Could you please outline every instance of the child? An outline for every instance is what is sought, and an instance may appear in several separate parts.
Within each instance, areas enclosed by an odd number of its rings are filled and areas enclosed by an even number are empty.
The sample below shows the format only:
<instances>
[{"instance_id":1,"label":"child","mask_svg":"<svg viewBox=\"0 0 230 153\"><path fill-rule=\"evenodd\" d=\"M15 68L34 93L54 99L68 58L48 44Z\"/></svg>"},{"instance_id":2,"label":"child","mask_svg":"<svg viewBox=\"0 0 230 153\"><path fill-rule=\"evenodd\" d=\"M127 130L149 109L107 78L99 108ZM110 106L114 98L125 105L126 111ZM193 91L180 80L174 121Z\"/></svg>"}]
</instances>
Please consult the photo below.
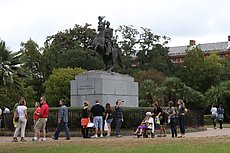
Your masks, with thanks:
<instances>
[{"instance_id":1,"label":"child","mask_svg":"<svg viewBox=\"0 0 230 153\"><path fill-rule=\"evenodd\" d=\"M41 107L40 109L40 103L39 102L35 102L35 107L36 109L33 115L34 125L35 125L40 116L39 115ZM39 141L39 136L38 139ZM39 133L39 135L40 135L40 134Z\"/></svg>"}]
</instances>

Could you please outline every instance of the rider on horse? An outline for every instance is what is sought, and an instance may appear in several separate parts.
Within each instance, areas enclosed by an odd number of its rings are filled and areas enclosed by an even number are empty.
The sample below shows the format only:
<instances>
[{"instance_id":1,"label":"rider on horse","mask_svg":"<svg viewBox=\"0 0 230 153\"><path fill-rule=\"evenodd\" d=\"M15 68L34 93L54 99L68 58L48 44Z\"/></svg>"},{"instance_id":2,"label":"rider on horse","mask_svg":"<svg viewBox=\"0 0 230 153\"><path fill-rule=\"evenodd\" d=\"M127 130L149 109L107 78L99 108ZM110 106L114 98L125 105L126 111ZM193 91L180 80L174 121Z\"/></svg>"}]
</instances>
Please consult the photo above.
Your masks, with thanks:
<instances>
[{"instance_id":1,"label":"rider on horse","mask_svg":"<svg viewBox=\"0 0 230 153\"><path fill-rule=\"evenodd\" d=\"M105 70L112 70L115 61L117 61L119 65L123 67L123 66L121 63L121 61L118 50L117 48L113 46L112 40L113 34L113 30L114 29L110 28L110 22L103 21L104 17L105 16L99 16L98 19L99 20L98 25L98 32L95 38L93 39L92 46L88 46L94 50L94 55L96 52L99 53L102 57L103 61L106 67L105 66Z\"/></svg>"},{"instance_id":2,"label":"rider on horse","mask_svg":"<svg viewBox=\"0 0 230 153\"><path fill-rule=\"evenodd\" d=\"M112 41L113 33L113 29L108 26L110 26L110 22L108 20L106 23L106 27L104 31L105 40L105 44L106 52L105 54L109 56L110 54L111 52L112 54L112 48L113 46Z\"/></svg>"},{"instance_id":3,"label":"rider on horse","mask_svg":"<svg viewBox=\"0 0 230 153\"><path fill-rule=\"evenodd\" d=\"M105 16L99 16L98 19L99 20L98 25L98 30L99 32L96 37L96 41L101 43L99 44L102 45L105 49L105 50L104 54L108 56L109 56L111 52L112 54L112 46L113 48L112 40L113 34L113 30L114 29L110 28L110 22L108 21L103 21L104 17ZM106 24L106 28L105 26Z\"/></svg>"}]
</instances>

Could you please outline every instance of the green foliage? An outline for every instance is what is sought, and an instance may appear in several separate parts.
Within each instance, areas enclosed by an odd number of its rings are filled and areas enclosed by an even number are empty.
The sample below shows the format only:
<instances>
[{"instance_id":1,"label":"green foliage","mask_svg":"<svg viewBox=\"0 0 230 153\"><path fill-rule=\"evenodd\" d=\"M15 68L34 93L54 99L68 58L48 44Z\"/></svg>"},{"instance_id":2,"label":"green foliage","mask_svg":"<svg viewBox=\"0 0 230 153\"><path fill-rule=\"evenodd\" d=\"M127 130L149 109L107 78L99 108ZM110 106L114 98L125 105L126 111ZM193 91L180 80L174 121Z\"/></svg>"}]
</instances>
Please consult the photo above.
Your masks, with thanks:
<instances>
[{"instance_id":1,"label":"green foliage","mask_svg":"<svg viewBox=\"0 0 230 153\"><path fill-rule=\"evenodd\" d=\"M168 55L168 48L163 45L167 44L170 39L171 38L169 38L165 36L162 37L158 35L154 35L151 31L150 29L141 27L142 31L140 35L139 43L140 47L139 51L137 54L137 62L139 63L140 69L147 70L152 69L156 69L165 73L168 74L172 72L172 64L170 59Z\"/></svg>"},{"instance_id":2,"label":"green foliage","mask_svg":"<svg viewBox=\"0 0 230 153\"><path fill-rule=\"evenodd\" d=\"M201 93L195 90L190 87L186 86L179 78L171 77L168 78L164 81L162 86L164 87L164 94L166 97L165 101L166 100L167 101L171 100L175 102L179 99L183 99L186 105L186 107L193 109L200 109L205 107L204 100L204 95Z\"/></svg>"},{"instance_id":3,"label":"green foliage","mask_svg":"<svg viewBox=\"0 0 230 153\"><path fill-rule=\"evenodd\" d=\"M162 88L159 87L156 83L151 80L145 80L139 84L139 99L140 99L139 103L140 107L147 107L151 106L152 102L156 99L158 99L162 97Z\"/></svg>"},{"instance_id":4,"label":"green foliage","mask_svg":"<svg viewBox=\"0 0 230 153\"><path fill-rule=\"evenodd\" d=\"M21 60L22 60L24 64L21 66L26 70L29 75L29 77L25 79L24 80L24 87L27 91L28 93L28 89L32 92L31 95L32 96L28 95L26 97L30 96L29 100L34 102L33 98L34 99L39 99L42 94L44 91L42 85L44 82L44 69L43 65L42 58L41 50L36 42L31 39L29 39L26 43L22 42L21 45L22 48L20 49L22 53L22 55Z\"/></svg>"},{"instance_id":5,"label":"green foliage","mask_svg":"<svg viewBox=\"0 0 230 153\"><path fill-rule=\"evenodd\" d=\"M60 68L58 69L54 69L52 73L44 84L45 90L45 95L50 106L58 106L59 104L58 102L61 98L66 100L68 106L70 103L70 81L75 79L74 78L74 77L79 74L84 72L86 70L84 70L80 68Z\"/></svg>"},{"instance_id":6,"label":"green foliage","mask_svg":"<svg viewBox=\"0 0 230 153\"><path fill-rule=\"evenodd\" d=\"M116 30L115 31L115 36L116 42L121 50L122 54L122 59L125 64L127 68L129 68L135 65L140 69L142 70L146 70L155 69L163 72L169 75L172 71L172 64L168 55L168 48L163 45L167 44L170 39L169 37L163 36L163 37L156 35L153 34L150 29L141 27L141 31L139 31L132 26L121 26ZM135 55L137 58L133 58Z\"/></svg>"},{"instance_id":7,"label":"green foliage","mask_svg":"<svg viewBox=\"0 0 230 153\"><path fill-rule=\"evenodd\" d=\"M76 67L81 67L88 70L91 69L97 69L102 67L102 61L98 59L98 55L97 57L91 57L90 55L90 51L88 48L89 46L96 34L96 32L94 29L88 28L92 25L88 24L85 24L85 26L75 25L74 28L65 30L54 35L50 36L48 36L46 41L44 50L43 59L45 70L44 68L45 74L45 78L48 78L54 68L58 68L69 67L73 68Z\"/></svg>"},{"instance_id":8,"label":"green foliage","mask_svg":"<svg viewBox=\"0 0 230 153\"><path fill-rule=\"evenodd\" d=\"M206 99L206 104L207 106L211 106L213 104L217 105L222 104L224 105L226 113L225 111L225 113L227 116L230 112L229 110L230 106L230 102L229 104L230 98L230 80L226 80L228 81L222 81L219 85L215 86L213 86L205 93Z\"/></svg>"},{"instance_id":9,"label":"green foliage","mask_svg":"<svg viewBox=\"0 0 230 153\"><path fill-rule=\"evenodd\" d=\"M203 53L201 49L196 48L188 51L183 64L180 68L176 73L176 77L177 76L182 79L185 84L200 92L204 92L211 87L211 86L219 83L220 74L222 66L220 62L219 58L215 53L205 58Z\"/></svg>"},{"instance_id":10,"label":"green foliage","mask_svg":"<svg viewBox=\"0 0 230 153\"><path fill-rule=\"evenodd\" d=\"M191 87L196 90L202 90L201 87L204 80L203 81L204 75L204 57L203 53L200 49L196 48L195 49L188 51L185 57L184 62L182 66L176 74L177 74L177 78L178 77L187 85Z\"/></svg>"},{"instance_id":11,"label":"green foliage","mask_svg":"<svg viewBox=\"0 0 230 153\"><path fill-rule=\"evenodd\" d=\"M28 108L29 107L34 107L35 101L39 101L39 99L36 94L38 92L34 91L33 87L34 88L33 86L28 86L23 90L25 91L24 94L24 99L25 97L27 104L26 102Z\"/></svg>"},{"instance_id":12,"label":"green foliage","mask_svg":"<svg viewBox=\"0 0 230 153\"><path fill-rule=\"evenodd\" d=\"M6 47L5 42L0 40L0 94L1 94L0 98L0 102L2 106L5 106L12 107L17 100L19 96L19 95L23 95L24 93L22 82L22 78L26 78L26 74L24 70L21 66L22 62L20 59L21 59L21 52L15 52L9 51Z\"/></svg>"},{"instance_id":13,"label":"green foliage","mask_svg":"<svg viewBox=\"0 0 230 153\"><path fill-rule=\"evenodd\" d=\"M222 66L220 70L220 74L218 75L220 75L219 79L221 80L219 81L230 80L230 59L226 59L221 61Z\"/></svg>"},{"instance_id":14,"label":"green foliage","mask_svg":"<svg viewBox=\"0 0 230 153\"><path fill-rule=\"evenodd\" d=\"M136 81L140 83L144 81L145 80L151 80L158 84L160 84L164 81L166 77L165 74L160 71L154 70L150 70L152 71L141 71L137 72L134 76L135 80Z\"/></svg>"}]
</instances>

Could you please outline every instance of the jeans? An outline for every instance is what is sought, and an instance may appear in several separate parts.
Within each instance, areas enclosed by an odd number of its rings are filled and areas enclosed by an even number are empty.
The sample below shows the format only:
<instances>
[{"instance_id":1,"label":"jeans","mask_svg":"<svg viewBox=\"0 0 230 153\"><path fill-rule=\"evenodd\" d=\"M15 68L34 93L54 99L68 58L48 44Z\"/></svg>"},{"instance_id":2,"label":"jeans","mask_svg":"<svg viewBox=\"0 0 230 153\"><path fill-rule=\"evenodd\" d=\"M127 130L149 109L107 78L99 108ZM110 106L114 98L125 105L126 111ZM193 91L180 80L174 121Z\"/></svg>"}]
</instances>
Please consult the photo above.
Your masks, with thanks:
<instances>
[{"instance_id":1,"label":"jeans","mask_svg":"<svg viewBox=\"0 0 230 153\"><path fill-rule=\"evenodd\" d=\"M96 129L102 129L103 127L103 117L101 116L96 116L93 118L93 122Z\"/></svg>"},{"instance_id":2,"label":"jeans","mask_svg":"<svg viewBox=\"0 0 230 153\"><path fill-rule=\"evenodd\" d=\"M178 119L179 121L179 125L181 134L184 135L185 133L185 116L184 115L180 115Z\"/></svg>"},{"instance_id":3,"label":"jeans","mask_svg":"<svg viewBox=\"0 0 230 153\"><path fill-rule=\"evenodd\" d=\"M54 137L56 139L58 139L60 133L63 128L64 128L66 135L66 139L70 139L70 134L68 126L68 122L61 122L60 125L59 123L55 132Z\"/></svg>"},{"instance_id":4,"label":"jeans","mask_svg":"<svg viewBox=\"0 0 230 153\"><path fill-rule=\"evenodd\" d=\"M116 122L115 126L117 126L115 128L116 136L120 135L120 130L122 123L122 118L116 118Z\"/></svg>"},{"instance_id":5,"label":"jeans","mask_svg":"<svg viewBox=\"0 0 230 153\"><path fill-rule=\"evenodd\" d=\"M171 118L170 120L170 124L172 135L172 137L177 137L176 124L176 118Z\"/></svg>"}]
</instances>

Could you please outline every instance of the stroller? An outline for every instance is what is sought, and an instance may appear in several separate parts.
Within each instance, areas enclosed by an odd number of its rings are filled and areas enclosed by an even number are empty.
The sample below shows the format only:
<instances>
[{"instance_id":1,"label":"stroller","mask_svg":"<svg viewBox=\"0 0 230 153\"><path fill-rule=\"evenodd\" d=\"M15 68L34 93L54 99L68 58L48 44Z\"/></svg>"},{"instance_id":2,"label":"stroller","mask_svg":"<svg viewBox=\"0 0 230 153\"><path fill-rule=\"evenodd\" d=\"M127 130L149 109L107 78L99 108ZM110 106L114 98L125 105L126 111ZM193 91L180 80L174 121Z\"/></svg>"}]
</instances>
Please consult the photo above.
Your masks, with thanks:
<instances>
[{"instance_id":1,"label":"stroller","mask_svg":"<svg viewBox=\"0 0 230 153\"><path fill-rule=\"evenodd\" d=\"M141 125L139 125L135 133L139 139L142 135L144 138L148 138L149 134L150 135L152 139L153 138L155 137L155 133L153 132L155 132L154 121L153 117L151 117L152 113L151 112L147 112L146 115L146 116L142 122L141 121Z\"/></svg>"}]
</instances>

